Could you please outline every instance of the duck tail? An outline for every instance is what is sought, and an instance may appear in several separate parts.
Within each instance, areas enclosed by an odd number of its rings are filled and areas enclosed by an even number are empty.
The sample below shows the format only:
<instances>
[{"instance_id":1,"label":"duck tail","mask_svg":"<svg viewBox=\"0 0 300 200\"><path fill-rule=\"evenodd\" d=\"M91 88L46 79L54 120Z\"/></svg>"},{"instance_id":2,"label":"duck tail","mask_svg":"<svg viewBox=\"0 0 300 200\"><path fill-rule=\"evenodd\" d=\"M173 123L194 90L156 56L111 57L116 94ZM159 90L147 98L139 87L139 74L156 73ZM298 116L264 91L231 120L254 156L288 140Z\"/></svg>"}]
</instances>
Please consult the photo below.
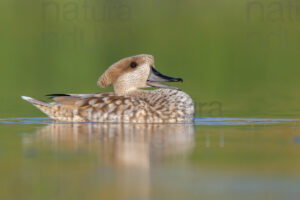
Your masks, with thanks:
<instances>
[{"instance_id":1,"label":"duck tail","mask_svg":"<svg viewBox=\"0 0 300 200\"><path fill-rule=\"evenodd\" d=\"M21 98L27 101L36 107L44 113L50 117L53 118L55 117L53 112L52 111L52 104L42 101L29 97L25 96L21 96Z\"/></svg>"},{"instance_id":2,"label":"duck tail","mask_svg":"<svg viewBox=\"0 0 300 200\"><path fill-rule=\"evenodd\" d=\"M40 106L45 107L50 107L49 103L42 101L29 97L25 96L21 96L22 99L27 101L35 106L37 106L39 108Z\"/></svg>"}]
</instances>

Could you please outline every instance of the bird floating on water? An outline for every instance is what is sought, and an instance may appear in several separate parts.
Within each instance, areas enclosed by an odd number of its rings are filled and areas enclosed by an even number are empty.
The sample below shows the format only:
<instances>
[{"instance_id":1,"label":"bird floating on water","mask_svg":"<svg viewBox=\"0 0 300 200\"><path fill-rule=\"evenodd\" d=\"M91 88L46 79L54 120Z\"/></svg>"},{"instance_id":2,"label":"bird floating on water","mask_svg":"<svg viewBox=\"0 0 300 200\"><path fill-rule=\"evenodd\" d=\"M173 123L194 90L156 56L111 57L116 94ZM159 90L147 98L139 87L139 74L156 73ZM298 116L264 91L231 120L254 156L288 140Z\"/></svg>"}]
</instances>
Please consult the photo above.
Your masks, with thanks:
<instances>
[{"instance_id":1,"label":"bird floating on water","mask_svg":"<svg viewBox=\"0 0 300 200\"><path fill-rule=\"evenodd\" d=\"M115 92L90 94L54 94L50 95L54 101L50 103L31 98L32 97L22 96L23 99L29 102L38 108L47 115L55 120L67 122L122 122L145 123L165 123L188 122L192 122L194 118L194 103L189 95L175 87L164 84L160 82L182 82L182 78L175 78L163 75L154 68L154 58L150 55L143 54L122 59L110 66L98 80L97 84L104 88L113 85ZM157 87L161 89L149 90L142 90L149 87Z\"/></svg>"}]
</instances>

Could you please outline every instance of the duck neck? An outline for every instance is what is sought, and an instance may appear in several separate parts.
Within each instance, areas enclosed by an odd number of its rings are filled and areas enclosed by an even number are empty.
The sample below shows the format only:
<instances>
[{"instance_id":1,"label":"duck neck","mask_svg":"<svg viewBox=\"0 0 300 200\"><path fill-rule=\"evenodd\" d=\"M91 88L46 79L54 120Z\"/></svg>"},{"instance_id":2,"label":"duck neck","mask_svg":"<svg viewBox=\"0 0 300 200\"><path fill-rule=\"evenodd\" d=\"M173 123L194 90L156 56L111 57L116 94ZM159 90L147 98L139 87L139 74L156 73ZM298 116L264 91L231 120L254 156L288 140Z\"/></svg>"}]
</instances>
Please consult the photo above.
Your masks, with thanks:
<instances>
[{"instance_id":1,"label":"duck neck","mask_svg":"<svg viewBox=\"0 0 300 200\"><path fill-rule=\"evenodd\" d=\"M123 96L128 94L136 90L136 89L131 87L127 87L126 84L114 84L114 91L116 95L118 95Z\"/></svg>"},{"instance_id":2,"label":"duck neck","mask_svg":"<svg viewBox=\"0 0 300 200\"><path fill-rule=\"evenodd\" d=\"M118 93L115 91L117 95L128 96L137 98L142 99L146 99L149 95L151 92L150 90L134 89L130 90L128 90L124 91L123 89L122 93Z\"/></svg>"},{"instance_id":3,"label":"duck neck","mask_svg":"<svg viewBox=\"0 0 300 200\"><path fill-rule=\"evenodd\" d=\"M139 89L128 87L123 87L119 85L114 85L114 91L116 95L125 96L129 96L141 98L146 96L149 92L150 91Z\"/></svg>"}]
</instances>

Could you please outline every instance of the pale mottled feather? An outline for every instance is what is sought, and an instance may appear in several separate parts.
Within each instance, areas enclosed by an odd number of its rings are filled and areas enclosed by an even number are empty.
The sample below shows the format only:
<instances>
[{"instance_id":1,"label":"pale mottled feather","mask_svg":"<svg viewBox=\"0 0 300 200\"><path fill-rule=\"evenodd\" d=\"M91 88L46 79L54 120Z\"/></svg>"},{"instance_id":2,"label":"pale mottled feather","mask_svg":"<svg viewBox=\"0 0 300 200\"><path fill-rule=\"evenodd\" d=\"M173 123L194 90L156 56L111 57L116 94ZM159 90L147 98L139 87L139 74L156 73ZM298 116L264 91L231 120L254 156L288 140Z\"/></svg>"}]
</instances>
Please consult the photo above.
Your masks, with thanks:
<instances>
[{"instance_id":1,"label":"pale mottled feather","mask_svg":"<svg viewBox=\"0 0 300 200\"><path fill-rule=\"evenodd\" d=\"M82 122L88 121L101 122L124 122L147 123L168 123L190 121L193 119L194 109L194 104L190 97L185 93L181 91L169 89L158 89L151 91L141 91L137 92L131 96L117 96L112 93L108 93L101 95L98 94L82 96L63 96L54 98L55 102L49 104L49 106L34 104L45 113L54 119L61 121Z\"/></svg>"}]
</instances>

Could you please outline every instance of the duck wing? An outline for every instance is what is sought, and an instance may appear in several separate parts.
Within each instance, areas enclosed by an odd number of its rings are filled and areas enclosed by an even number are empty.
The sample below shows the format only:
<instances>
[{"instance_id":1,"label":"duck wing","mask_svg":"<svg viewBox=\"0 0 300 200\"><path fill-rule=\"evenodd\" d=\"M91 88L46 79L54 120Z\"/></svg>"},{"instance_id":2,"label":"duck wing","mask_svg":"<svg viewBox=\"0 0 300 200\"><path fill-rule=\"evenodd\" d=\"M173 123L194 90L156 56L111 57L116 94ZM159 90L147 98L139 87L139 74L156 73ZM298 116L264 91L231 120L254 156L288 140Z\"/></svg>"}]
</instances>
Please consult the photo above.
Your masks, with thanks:
<instances>
[{"instance_id":1,"label":"duck wing","mask_svg":"<svg viewBox=\"0 0 300 200\"><path fill-rule=\"evenodd\" d=\"M48 94L45 96L49 96L51 99L55 100L55 98L58 98L58 100L61 96L61 98L70 97L80 97L84 98L89 97L101 97L108 96L112 96L116 95L112 92L108 92L106 93L100 93L84 94L62 94L58 93L52 94Z\"/></svg>"},{"instance_id":2,"label":"duck wing","mask_svg":"<svg viewBox=\"0 0 300 200\"><path fill-rule=\"evenodd\" d=\"M86 94L49 94L45 96L48 96L53 100L58 103L62 105L70 105L74 104L79 101L84 100L88 100L91 98L100 98L110 96L116 96L114 93L110 92L106 93L102 93Z\"/></svg>"},{"instance_id":3,"label":"duck wing","mask_svg":"<svg viewBox=\"0 0 300 200\"><path fill-rule=\"evenodd\" d=\"M146 116L153 114L146 112L150 110L148 103L142 100L131 97L122 96L118 96L113 93L101 93L99 94L54 94L50 95L54 101L54 102L49 103L28 97L21 97L25 100L28 101L34 105L47 115L52 118L60 121L73 122L85 122L89 121L98 122L146 122Z\"/></svg>"},{"instance_id":4,"label":"duck wing","mask_svg":"<svg viewBox=\"0 0 300 200\"><path fill-rule=\"evenodd\" d=\"M44 112L51 117L58 120L63 121L84 122L82 121L113 122L122 122L126 121L129 122L133 116L139 116L144 122L146 113L145 109L148 105L144 102L138 99L131 97L122 96L118 96L114 93L101 93L97 94L54 94L50 95L55 102L49 103L52 105L50 109L46 108L51 112Z\"/></svg>"}]
</instances>

